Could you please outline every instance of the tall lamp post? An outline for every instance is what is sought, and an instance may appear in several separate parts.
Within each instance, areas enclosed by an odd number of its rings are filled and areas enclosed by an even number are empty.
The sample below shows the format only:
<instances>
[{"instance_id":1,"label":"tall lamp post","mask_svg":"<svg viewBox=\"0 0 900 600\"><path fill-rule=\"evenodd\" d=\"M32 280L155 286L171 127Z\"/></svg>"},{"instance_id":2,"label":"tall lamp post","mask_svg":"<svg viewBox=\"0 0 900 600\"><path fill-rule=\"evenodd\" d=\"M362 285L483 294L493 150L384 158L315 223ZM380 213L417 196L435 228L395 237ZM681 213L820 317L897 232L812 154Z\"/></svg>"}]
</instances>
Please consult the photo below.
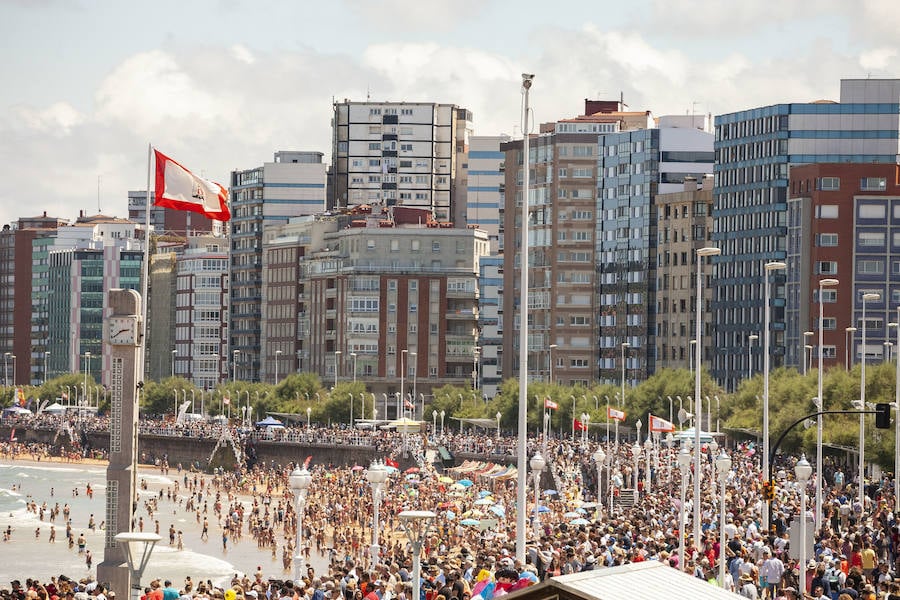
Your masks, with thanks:
<instances>
[{"instance_id":1,"label":"tall lamp post","mask_svg":"<svg viewBox=\"0 0 900 600\"><path fill-rule=\"evenodd\" d=\"M849 372L851 364L851 342L854 334L858 329L854 326L850 326L845 328L845 356L846 368Z\"/></svg>"},{"instance_id":2,"label":"tall lamp post","mask_svg":"<svg viewBox=\"0 0 900 600\"><path fill-rule=\"evenodd\" d=\"M124 545L126 559L131 576L131 589L125 599L138 598L142 595L140 581L148 563L154 546L161 538L158 534L147 532L123 532L115 535L116 542Z\"/></svg>"},{"instance_id":3,"label":"tall lamp post","mask_svg":"<svg viewBox=\"0 0 900 600\"><path fill-rule=\"evenodd\" d=\"M277 385L279 381L279 366L280 356L283 352L280 350L275 350L275 357L274 380L274 384Z\"/></svg>"},{"instance_id":4,"label":"tall lamp post","mask_svg":"<svg viewBox=\"0 0 900 600\"><path fill-rule=\"evenodd\" d=\"M634 460L633 487L634 486L635 497L637 498L638 494L640 457L642 450L640 443L636 441L632 447L632 453Z\"/></svg>"},{"instance_id":5,"label":"tall lamp post","mask_svg":"<svg viewBox=\"0 0 900 600\"><path fill-rule=\"evenodd\" d=\"M804 344L803 348L804 350L802 359L803 361L803 366L802 370L803 374L808 373L810 366L811 361L812 353L811 354L812 347L809 343L811 337L815 335L813 331L806 331L803 333L804 339Z\"/></svg>"},{"instance_id":6,"label":"tall lamp post","mask_svg":"<svg viewBox=\"0 0 900 600\"><path fill-rule=\"evenodd\" d=\"M534 539L539 541L540 537L539 528L540 530L540 514L539 510L540 480L541 474L546 466L546 461L540 453L536 452L532 457L530 461L530 466L533 472L534 486Z\"/></svg>"},{"instance_id":7,"label":"tall lamp post","mask_svg":"<svg viewBox=\"0 0 900 600\"><path fill-rule=\"evenodd\" d=\"M48 351L44 351L44 372L43 383L46 384L47 380L49 361L49 357L51 353Z\"/></svg>"},{"instance_id":8,"label":"tall lamp post","mask_svg":"<svg viewBox=\"0 0 900 600\"><path fill-rule=\"evenodd\" d=\"M177 349L173 349L171 352L171 376L174 377L175 373L176 357L178 353Z\"/></svg>"},{"instance_id":9,"label":"tall lamp post","mask_svg":"<svg viewBox=\"0 0 900 600\"><path fill-rule=\"evenodd\" d=\"M85 356L84 386L83 391L87 391L87 381L90 370L91 352L87 351L84 356ZM15 385L15 366L13 372L13 385ZM11 356L15 359L15 354Z\"/></svg>"},{"instance_id":10,"label":"tall lamp post","mask_svg":"<svg viewBox=\"0 0 900 600\"><path fill-rule=\"evenodd\" d=\"M748 379L752 379L753 374L752 351L753 346L754 342L758 340L759 336L755 334L748 335Z\"/></svg>"},{"instance_id":11,"label":"tall lamp post","mask_svg":"<svg viewBox=\"0 0 900 600\"><path fill-rule=\"evenodd\" d=\"M719 515L720 519L719 526L719 548L725 549L726 543L725 537L726 499L726 487L728 472L731 470L732 462L731 458L723 448L721 454L715 459L715 466L718 473L721 486L720 507ZM724 559L724 550L719 561L719 586L725 590L726 561Z\"/></svg>"},{"instance_id":12,"label":"tall lamp post","mask_svg":"<svg viewBox=\"0 0 900 600\"><path fill-rule=\"evenodd\" d=\"M686 509L685 511L686 498L687 480L690 473L691 463L692 458L687 446L687 441L684 442L677 456L677 461L681 476L680 499L679 524L679 533L680 539L678 551L679 563L679 569L683 571L685 567L686 523Z\"/></svg>"},{"instance_id":13,"label":"tall lamp post","mask_svg":"<svg viewBox=\"0 0 900 600\"><path fill-rule=\"evenodd\" d=\"M409 510L400 512L398 516L401 527L409 540L412 551L413 559L412 590L412 598L418 600L421 594L421 550L426 537L429 525L437 515L430 511L414 511Z\"/></svg>"},{"instance_id":14,"label":"tall lamp post","mask_svg":"<svg viewBox=\"0 0 900 600\"><path fill-rule=\"evenodd\" d=\"M495 416L496 417L497 425L497 438L499 441L500 435L500 430L501 420L502 414L498 411ZM436 416L436 411L432 414Z\"/></svg>"},{"instance_id":15,"label":"tall lamp post","mask_svg":"<svg viewBox=\"0 0 900 600\"><path fill-rule=\"evenodd\" d=\"M405 393L406 358L408 353L408 349L403 349L401 352L401 358L400 365L401 369L400 378L400 402L398 408L398 418L401 418L399 412L401 409L403 412L404 419L406 415L406 410L404 401L406 400Z\"/></svg>"},{"instance_id":16,"label":"tall lamp post","mask_svg":"<svg viewBox=\"0 0 900 600\"><path fill-rule=\"evenodd\" d=\"M520 238L520 304L518 388L517 434L517 486L516 503L523 509L517 510L515 557L524 564L526 557L526 510L526 468L527 418L528 400L527 396L528 378L528 345L529 337L528 314L529 270L529 213L530 159L529 94L535 74L522 73L523 111L522 115L523 149L523 200L521 209ZM418 590L412 598L419 600Z\"/></svg>"},{"instance_id":17,"label":"tall lamp post","mask_svg":"<svg viewBox=\"0 0 900 600\"><path fill-rule=\"evenodd\" d=\"M607 457L601 446L598 445L597 450L593 453L593 457L597 471L597 502L598 506L602 506L602 471Z\"/></svg>"},{"instance_id":18,"label":"tall lamp post","mask_svg":"<svg viewBox=\"0 0 900 600\"><path fill-rule=\"evenodd\" d=\"M800 594L804 596L807 592L806 581L806 555L807 557L806 530L807 523L806 512L807 485L813 469L803 454L795 466L795 476L801 488L801 501L799 514L800 520L800 535L799 554L800 576L799 580L800 586Z\"/></svg>"},{"instance_id":19,"label":"tall lamp post","mask_svg":"<svg viewBox=\"0 0 900 600\"><path fill-rule=\"evenodd\" d=\"M342 351L340 350L334 350L334 385L336 388L339 374L339 362Z\"/></svg>"},{"instance_id":20,"label":"tall lamp post","mask_svg":"<svg viewBox=\"0 0 900 600\"><path fill-rule=\"evenodd\" d=\"M238 360L240 354L240 350L236 350L233 351L232 374L232 382L234 383L236 380L236 375Z\"/></svg>"},{"instance_id":21,"label":"tall lamp post","mask_svg":"<svg viewBox=\"0 0 900 600\"><path fill-rule=\"evenodd\" d=\"M702 423L701 381L702 342L703 336L702 323L703 319L702 270L703 257L711 258L721 254L721 249L716 247L705 247L697 250L696 297L696 322L695 337L696 341L695 352L695 375L694 396L697 402L697 416L695 420L694 434L694 463L695 471L694 478L693 514L694 546L700 550L701 518L701 446L700 430Z\"/></svg>"},{"instance_id":22,"label":"tall lamp post","mask_svg":"<svg viewBox=\"0 0 900 600\"><path fill-rule=\"evenodd\" d=\"M312 480L312 476L308 470L302 466L293 470L289 477L289 484L296 501L297 519L296 534L295 539L296 551L294 559L294 581L300 581L304 565L303 545L303 520L305 505L308 489Z\"/></svg>"},{"instance_id":23,"label":"tall lamp post","mask_svg":"<svg viewBox=\"0 0 900 600\"><path fill-rule=\"evenodd\" d=\"M818 397L817 411L824 411L823 381L824 363L824 311L823 288L838 286L839 279L827 278L818 281L818 301L819 305L818 332L817 399ZM823 415L819 414L817 418L816 470L815 524L817 532L821 526L822 521L823 499L822 493L823 483Z\"/></svg>"},{"instance_id":24,"label":"tall lamp post","mask_svg":"<svg viewBox=\"0 0 900 600\"><path fill-rule=\"evenodd\" d=\"M6 351L4 354L4 385L8 387L9 386L8 367L8 359L11 353Z\"/></svg>"},{"instance_id":25,"label":"tall lamp post","mask_svg":"<svg viewBox=\"0 0 900 600\"><path fill-rule=\"evenodd\" d=\"M370 466L365 476L371 487L373 495L373 529L372 536L371 557L372 565L377 567L379 560L380 553L379 538L379 511L384 485L388 476L388 472L381 463L374 461Z\"/></svg>"},{"instance_id":26,"label":"tall lamp post","mask_svg":"<svg viewBox=\"0 0 900 600\"><path fill-rule=\"evenodd\" d=\"M626 349L630 346L630 342L621 342L621 393L622 405L625 406L625 390L626 368ZM616 421L615 440L616 447L618 447L618 420Z\"/></svg>"},{"instance_id":27,"label":"tall lamp post","mask_svg":"<svg viewBox=\"0 0 900 600\"><path fill-rule=\"evenodd\" d=\"M867 334L866 307L867 302L872 301L879 301L882 297L877 293L867 293L862 295L862 320L861 324L862 330L861 353L861 375L859 409L860 409L859 422L859 453L858 476L858 500L861 507L865 507L864 499L865 461L864 463L865 447L865 413L866 405L865 401L866 393L866 364L867 344L866 340Z\"/></svg>"},{"instance_id":28,"label":"tall lamp post","mask_svg":"<svg viewBox=\"0 0 900 600\"><path fill-rule=\"evenodd\" d=\"M549 365L548 363L549 371L549 382L552 386L553 382L553 350L559 346L556 344L550 344L548 348L549 350Z\"/></svg>"},{"instance_id":29,"label":"tall lamp post","mask_svg":"<svg viewBox=\"0 0 900 600\"><path fill-rule=\"evenodd\" d=\"M784 270L787 265L783 262L772 261L765 264L764 283L764 327L762 333L764 337L763 376L763 446L762 469L763 477L768 477L769 471L769 381L771 338L771 330L770 326L771 316L771 309L770 272L780 270ZM762 523L769 524L769 502L764 502L762 506Z\"/></svg>"},{"instance_id":30,"label":"tall lamp post","mask_svg":"<svg viewBox=\"0 0 900 600\"><path fill-rule=\"evenodd\" d=\"M357 353L355 352L351 352L350 355L353 360L353 382L356 383L357 377Z\"/></svg>"},{"instance_id":31,"label":"tall lamp post","mask_svg":"<svg viewBox=\"0 0 900 600\"><path fill-rule=\"evenodd\" d=\"M900 305L897 309L898 316L897 325L897 341L896 346L899 350L895 355L896 364L895 387L895 398L894 407L897 412L894 416L895 428L894 475L895 473L895 485L896 487L897 475L900 471ZM894 511L895 515L900 513L900 493L895 489L894 497L895 501Z\"/></svg>"}]
</instances>

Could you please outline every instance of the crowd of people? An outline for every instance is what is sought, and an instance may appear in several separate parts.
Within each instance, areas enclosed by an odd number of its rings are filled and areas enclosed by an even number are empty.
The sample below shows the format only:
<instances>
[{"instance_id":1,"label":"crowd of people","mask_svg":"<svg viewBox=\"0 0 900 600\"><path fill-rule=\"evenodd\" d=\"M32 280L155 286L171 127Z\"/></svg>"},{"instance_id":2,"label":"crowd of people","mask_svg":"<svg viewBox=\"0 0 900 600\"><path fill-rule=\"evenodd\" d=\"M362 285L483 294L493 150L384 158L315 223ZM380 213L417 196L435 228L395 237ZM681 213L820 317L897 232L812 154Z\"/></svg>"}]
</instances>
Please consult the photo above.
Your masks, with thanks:
<instances>
[{"instance_id":1,"label":"crowd of people","mask_svg":"<svg viewBox=\"0 0 900 600\"><path fill-rule=\"evenodd\" d=\"M814 523L814 502L801 509L801 486L793 477L795 457L781 456L776 460L777 496L771 504L771 527L763 520L759 449L752 443L730 444L727 450L733 463L721 490L710 448L703 448L700 539L694 540L692 493L682 507L679 494L683 476L676 463L677 445L662 443L635 459L631 445L601 442L608 459L600 466L591 458L598 442L554 439L529 439L528 456L540 450L547 460L537 508L528 493L527 512L528 532L524 560L516 554L516 476L491 464L492 453L485 454L483 463L468 463L447 471L430 463L390 475L380 502L380 544L376 553L370 549L375 501L363 467L311 464L312 479L301 524L287 479L295 465L268 465L211 475L180 471L175 484L144 500L135 515L134 529L154 528L175 547L181 542L178 530L161 531L157 512L184 510L227 552L229 544L253 543L276 560L278 573L264 573L260 567L228 582L186 582L176 588L154 580L147 589L147 599L187 598L238 600L278 597L356 600L410 600L411 550L397 516L403 510L432 510L436 515L423 548L423 589L428 600L487 600L554 576L642 561L658 561L752 599L825 600L900 600L896 579L900 562L900 526L894 508L895 481L887 475L862 481L835 458L826 459L823 482L809 481L807 497L813 498L816 485L824 486L821 524L807 553L806 580L802 586L798 549L790 530L805 513L809 523ZM433 445L497 447L496 439L471 433L455 434L448 430L436 440L416 435L415 448ZM300 552L309 566L298 580L293 577L297 530L302 525ZM400 452L390 437L378 437L388 459ZM350 435L391 436L378 430ZM724 582L719 577L720 561L726 562ZM864 502L858 502L858 485L864 485ZM726 524L720 533L718 523L724 511ZM42 598L39 583L31 588ZM684 563L678 560L684 544Z\"/></svg>"}]
</instances>

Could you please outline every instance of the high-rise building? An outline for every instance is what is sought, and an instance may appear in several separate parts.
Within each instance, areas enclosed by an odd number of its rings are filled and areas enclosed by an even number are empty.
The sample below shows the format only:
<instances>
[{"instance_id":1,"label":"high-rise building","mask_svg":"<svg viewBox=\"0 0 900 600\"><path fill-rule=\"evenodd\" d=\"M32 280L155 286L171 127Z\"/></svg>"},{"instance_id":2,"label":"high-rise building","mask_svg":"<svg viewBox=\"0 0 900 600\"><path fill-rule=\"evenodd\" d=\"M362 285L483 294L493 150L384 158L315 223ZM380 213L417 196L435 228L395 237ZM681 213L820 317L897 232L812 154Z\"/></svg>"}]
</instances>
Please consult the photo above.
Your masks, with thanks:
<instances>
[{"instance_id":1,"label":"high-rise building","mask_svg":"<svg viewBox=\"0 0 900 600\"><path fill-rule=\"evenodd\" d=\"M823 365L825 369L837 366L850 366L865 353L867 361L885 360L890 355L884 343L897 344L897 332L888 328L889 323L898 321L897 307L900 303L900 185L897 164L822 163L793 167L790 172L787 209L787 237L785 281L785 362L818 368L819 308L822 301ZM881 299L866 302L866 348L862 348L862 295L876 292ZM824 286L819 299L819 280L838 279L838 285ZM847 331L847 327L857 327L857 332Z\"/></svg>"},{"instance_id":2,"label":"high-rise building","mask_svg":"<svg viewBox=\"0 0 900 600\"><path fill-rule=\"evenodd\" d=\"M480 271L479 278L479 321L480 367L478 384L484 397L490 399L497 395L502 384L503 377L502 366L503 344L502 294L503 284L503 257L492 254L487 257L482 257L479 262Z\"/></svg>"},{"instance_id":3,"label":"high-rise building","mask_svg":"<svg viewBox=\"0 0 900 600\"><path fill-rule=\"evenodd\" d=\"M501 228L500 215L504 200L504 154L500 146L510 140L509 135L497 136L471 136L469 145L468 160L461 172L461 178L466 184L466 224L470 227L476 227L486 232L491 240L491 250L495 255L499 250L499 236Z\"/></svg>"},{"instance_id":4,"label":"high-rise building","mask_svg":"<svg viewBox=\"0 0 900 600\"><path fill-rule=\"evenodd\" d=\"M657 242L656 253L657 274L655 287L656 303L655 353L657 370L665 368L686 369L692 368L695 355L694 346L696 334L696 261L691 259L700 242L708 241L712 226L712 208L713 178L711 174L699 181L693 176L684 177L683 191L657 194L655 200ZM702 347L707 353L712 346L712 315L708 308L713 293L707 281L710 269L706 269L703 288L704 298Z\"/></svg>"},{"instance_id":5,"label":"high-rise building","mask_svg":"<svg viewBox=\"0 0 900 600\"><path fill-rule=\"evenodd\" d=\"M300 342L308 351L309 371L317 372L326 384L361 377L379 398L379 415L390 418L399 415L397 398L401 391L421 415L422 397L443 384L471 385L477 344L479 260L490 252L486 233L476 230L435 226L385 227L380 214L370 218L324 236L323 243L301 259L303 287L301 297L310 327L299 333Z\"/></svg>"},{"instance_id":6,"label":"high-rise building","mask_svg":"<svg viewBox=\"0 0 900 600\"><path fill-rule=\"evenodd\" d=\"M35 296L45 304L49 290L46 279L46 255L42 249L66 221L43 214L36 217L19 219L13 226L5 225L0 233L0 278L4 282L0 289L0 354L5 360L4 385L27 385L40 383L45 377L47 321L34 310Z\"/></svg>"},{"instance_id":7,"label":"high-rise building","mask_svg":"<svg viewBox=\"0 0 900 600\"><path fill-rule=\"evenodd\" d=\"M333 133L333 165L334 209L346 208L365 204L389 207L397 205L426 209L439 222L455 221L459 223L465 218L465 189L456 182L465 157L472 120L472 112L451 104L394 102L355 102L345 100L334 104Z\"/></svg>"},{"instance_id":8,"label":"high-rise building","mask_svg":"<svg viewBox=\"0 0 900 600\"><path fill-rule=\"evenodd\" d=\"M244 381L260 381L261 318L263 251L263 233L266 226L284 223L292 217L319 213L324 210L326 193L326 168L322 161L323 154L319 152L294 152L283 151L275 153L274 161L257 168L231 172L230 277L229 354L233 375Z\"/></svg>"},{"instance_id":9,"label":"high-rise building","mask_svg":"<svg viewBox=\"0 0 900 600\"><path fill-rule=\"evenodd\" d=\"M719 246L723 254L713 258L716 289L713 302L715 338L712 372L715 378L728 389L735 389L740 378L748 372L750 359L756 372L762 365L762 344L749 348L749 335L759 334L764 318L765 262L786 260L788 239L787 205L790 170L793 166L812 163L897 163L900 129L900 80L841 80L839 102L824 102L780 104L716 116L714 211L714 245ZM771 338L772 366L785 364L788 342L785 338L785 271L770 273ZM792 353L793 366L800 366Z\"/></svg>"},{"instance_id":10,"label":"high-rise building","mask_svg":"<svg viewBox=\"0 0 900 600\"><path fill-rule=\"evenodd\" d=\"M657 281L669 265L693 264L694 249L707 245L711 231L701 225L688 229L683 222L657 232L658 214L657 199L659 195L683 190L686 176L699 180L713 170L713 139L709 120L704 116L660 116L655 127L607 134L600 137L601 150L597 158L598 180L596 226L596 256L599 266L597 309L599 379L606 382L621 382L623 378L632 384L642 381L657 370L658 299ZM691 249L673 256L657 253L660 234L691 241ZM688 304L690 323L694 323L692 304ZM701 203L693 208L702 209L706 205Z\"/></svg>"}]
</instances>

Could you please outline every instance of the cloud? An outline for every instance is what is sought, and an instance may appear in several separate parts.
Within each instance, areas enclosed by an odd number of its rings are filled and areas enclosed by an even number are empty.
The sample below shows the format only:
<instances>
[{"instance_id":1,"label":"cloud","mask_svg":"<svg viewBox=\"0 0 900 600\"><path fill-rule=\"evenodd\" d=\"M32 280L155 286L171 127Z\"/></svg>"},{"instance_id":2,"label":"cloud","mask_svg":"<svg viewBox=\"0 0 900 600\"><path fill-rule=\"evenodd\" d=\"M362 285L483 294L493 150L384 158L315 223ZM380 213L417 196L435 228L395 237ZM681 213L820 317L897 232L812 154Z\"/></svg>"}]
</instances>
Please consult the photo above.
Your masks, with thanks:
<instances>
[{"instance_id":1,"label":"cloud","mask_svg":"<svg viewBox=\"0 0 900 600\"><path fill-rule=\"evenodd\" d=\"M407 33L417 31L424 32L433 29L436 23L445 29L455 28L471 21L493 4L493 0L456 0L452 2L428 2L420 0L343 0L350 13L366 26L401 33Z\"/></svg>"},{"instance_id":2,"label":"cloud","mask_svg":"<svg viewBox=\"0 0 900 600\"><path fill-rule=\"evenodd\" d=\"M39 133L44 133L54 137L69 135L74 127L84 122L84 116L71 105L63 101L59 101L43 108L23 106L14 107L11 111L13 117L12 122L16 128L28 130Z\"/></svg>"}]
</instances>

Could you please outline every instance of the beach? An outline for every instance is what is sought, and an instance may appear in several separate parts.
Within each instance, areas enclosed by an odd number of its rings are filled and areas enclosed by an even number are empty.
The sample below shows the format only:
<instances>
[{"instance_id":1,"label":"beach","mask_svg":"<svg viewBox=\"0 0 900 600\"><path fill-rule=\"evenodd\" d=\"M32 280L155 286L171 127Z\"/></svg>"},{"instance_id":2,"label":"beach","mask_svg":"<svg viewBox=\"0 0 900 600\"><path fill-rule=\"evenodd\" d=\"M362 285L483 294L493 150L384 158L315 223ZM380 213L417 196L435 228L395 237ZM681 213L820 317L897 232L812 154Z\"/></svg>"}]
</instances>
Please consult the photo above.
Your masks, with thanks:
<instances>
[{"instance_id":1,"label":"beach","mask_svg":"<svg viewBox=\"0 0 900 600\"><path fill-rule=\"evenodd\" d=\"M104 532L100 529L105 516L106 462L95 460L74 463L57 460L3 459L0 463L0 529L11 531L10 539L2 542L4 560L0 561L0 583L31 576L44 580L63 574L76 579L96 574L96 567L103 559ZM202 521L198 522L195 511L186 511L185 505L188 494L183 485L186 474L193 480L194 474L171 468L166 476L157 467L141 466L138 477L140 498L136 519L143 519L143 530L153 532L157 520L162 539L155 548L144 578L162 577L182 582L187 575L196 580L225 581L236 573L254 573L260 566L267 577L282 578L281 539L274 557L270 548L259 549L255 539L244 531L243 540L229 538L227 548L223 549L222 530L209 502L209 535L207 540L201 539ZM79 553L77 544L71 550L66 539L66 525L62 512L68 504L75 539L84 534L86 548L94 555L92 568L88 569L84 555ZM182 532L183 550L169 543L169 527ZM327 561L313 552L309 562L319 570L325 568ZM157 498L158 510L151 518L146 508L146 500ZM176 481L182 484L180 492L170 500L167 493L174 491ZM237 498L247 507L252 501L248 494ZM49 514L57 506L60 513L52 522ZM28 502L36 503L38 514L27 509ZM51 527L56 529L56 542L50 542ZM42 521L38 510L45 504L46 508ZM95 529L88 528L93 515ZM196 474L210 481L210 476ZM93 493L88 495L88 485Z\"/></svg>"}]
</instances>

